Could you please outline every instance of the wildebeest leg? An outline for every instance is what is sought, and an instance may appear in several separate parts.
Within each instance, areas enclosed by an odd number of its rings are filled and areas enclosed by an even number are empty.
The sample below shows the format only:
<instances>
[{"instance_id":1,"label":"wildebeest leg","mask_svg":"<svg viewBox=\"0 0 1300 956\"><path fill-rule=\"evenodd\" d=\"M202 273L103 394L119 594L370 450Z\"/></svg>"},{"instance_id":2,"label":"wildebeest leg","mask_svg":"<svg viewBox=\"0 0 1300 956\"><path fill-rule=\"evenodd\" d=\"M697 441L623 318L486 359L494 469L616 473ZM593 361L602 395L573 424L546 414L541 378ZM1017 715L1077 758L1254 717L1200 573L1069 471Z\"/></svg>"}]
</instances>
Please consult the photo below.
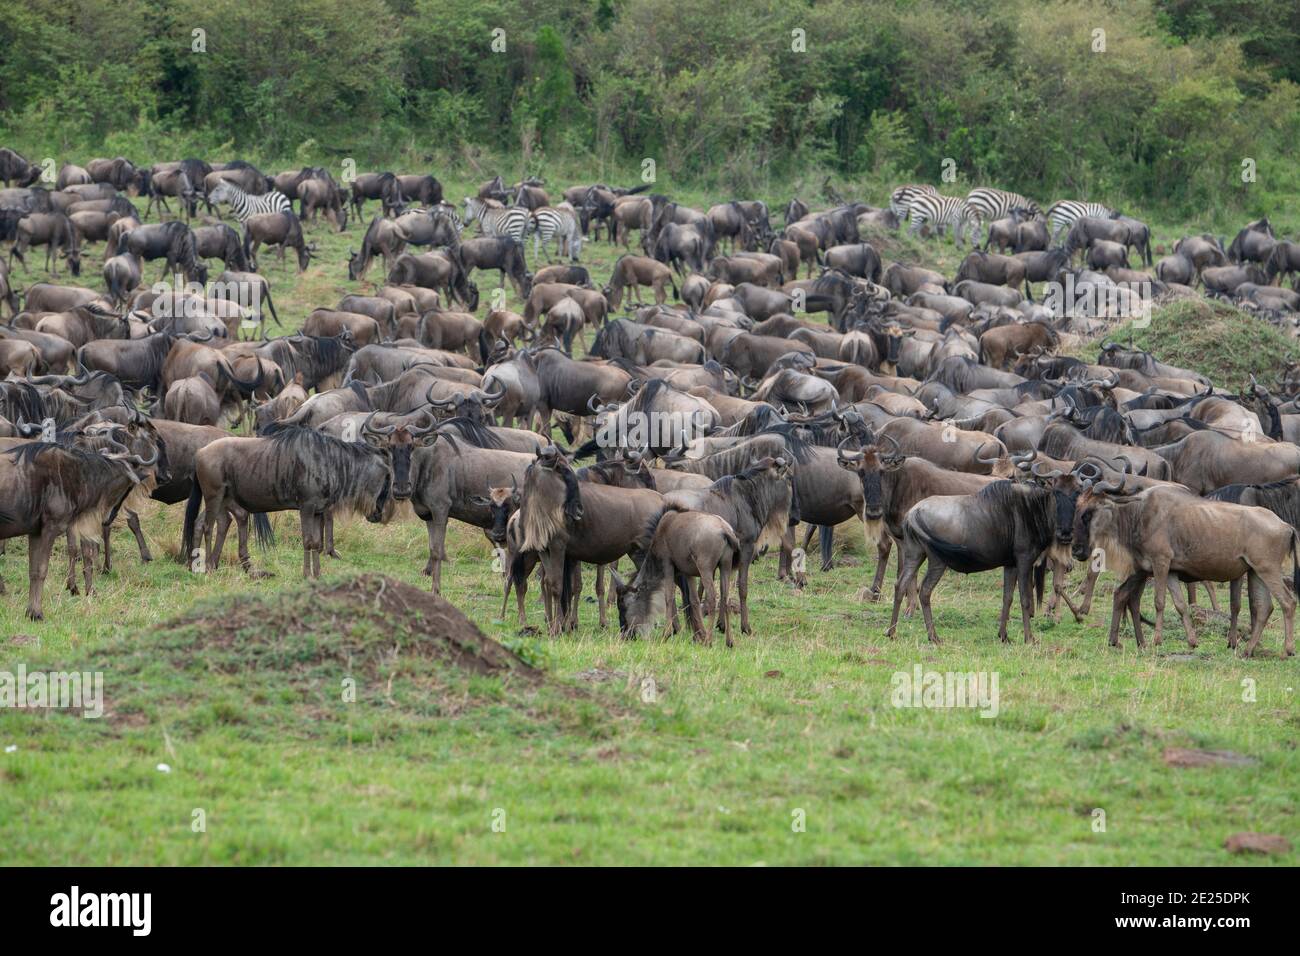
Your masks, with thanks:
<instances>
[{"instance_id":1,"label":"wildebeest leg","mask_svg":"<svg viewBox=\"0 0 1300 956\"><path fill-rule=\"evenodd\" d=\"M883 531L877 542L877 565L868 596L869 601L876 602L880 600L884 578L887 570L887 566L893 544L893 538L887 531Z\"/></svg>"},{"instance_id":2,"label":"wildebeest leg","mask_svg":"<svg viewBox=\"0 0 1300 956\"><path fill-rule=\"evenodd\" d=\"M893 605L890 624L885 634L892 639L895 635L903 595L911 585L915 584L915 576L923 558L924 553L918 545L913 543L910 550L905 538L900 544L898 561L899 566L895 584Z\"/></svg>"},{"instance_id":3,"label":"wildebeest leg","mask_svg":"<svg viewBox=\"0 0 1300 956\"><path fill-rule=\"evenodd\" d=\"M317 520L315 512L305 507L300 510L300 520L303 554L303 566L302 571L304 579L309 579L313 576L312 571L313 564L312 559L313 551L318 550L322 545L320 533L316 525Z\"/></svg>"},{"instance_id":4,"label":"wildebeest leg","mask_svg":"<svg viewBox=\"0 0 1300 956\"><path fill-rule=\"evenodd\" d=\"M43 620L42 598L43 588L47 573L50 555L58 532L56 528L50 527L37 534L29 535L29 602L26 616L33 620Z\"/></svg>"},{"instance_id":5,"label":"wildebeest leg","mask_svg":"<svg viewBox=\"0 0 1300 956\"><path fill-rule=\"evenodd\" d=\"M833 567L832 547L833 541L833 534L834 530L833 526L819 526L819 540L822 559L822 571L830 571Z\"/></svg>"},{"instance_id":6,"label":"wildebeest leg","mask_svg":"<svg viewBox=\"0 0 1300 956\"><path fill-rule=\"evenodd\" d=\"M1085 616L1089 613L1094 593L1095 585L1100 573L1090 561L1087 575L1081 589L1083 599L1076 614Z\"/></svg>"},{"instance_id":7,"label":"wildebeest leg","mask_svg":"<svg viewBox=\"0 0 1300 956\"><path fill-rule=\"evenodd\" d=\"M1217 598L1217 590L1214 582L1203 582L1208 595L1211 608L1216 613L1220 611L1219 604Z\"/></svg>"},{"instance_id":8,"label":"wildebeest leg","mask_svg":"<svg viewBox=\"0 0 1300 956\"><path fill-rule=\"evenodd\" d=\"M431 576L431 589L433 593L440 593L441 567L446 558L445 545L447 513L441 510L437 512L432 512L426 517L422 516L425 521L429 545L429 558L423 573Z\"/></svg>"},{"instance_id":9,"label":"wildebeest leg","mask_svg":"<svg viewBox=\"0 0 1300 956\"><path fill-rule=\"evenodd\" d=\"M93 580L95 564L95 545L93 541L83 538L80 542L80 547L84 588L84 593L87 597L95 595Z\"/></svg>"},{"instance_id":10,"label":"wildebeest leg","mask_svg":"<svg viewBox=\"0 0 1300 956\"><path fill-rule=\"evenodd\" d=\"M239 508L235 513L234 517L237 533L237 553L240 564L245 573L252 573L251 555L249 549L249 517L248 512Z\"/></svg>"},{"instance_id":11,"label":"wildebeest leg","mask_svg":"<svg viewBox=\"0 0 1300 956\"><path fill-rule=\"evenodd\" d=\"M334 523L332 513L326 513L324 520L324 546L325 554L335 559L341 558L334 547Z\"/></svg>"},{"instance_id":12,"label":"wildebeest leg","mask_svg":"<svg viewBox=\"0 0 1300 956\"><path fill-rule=\"evenodd\" d=\"M692 631L693 640L705 644L711 644L711 634L706 635L699 602L690 583L690 579L684 574L677 574L677 581L678 587L682 594L687 617Z\"/></svg>"},{"instance_id":13,"label":"wildebeest leg","mask_svg":"<svg viewBox=\"0 0 1300 956\"><path fill-rule=\"evenodd\" d=\"M717 594L713 577L716 568L708 566L705 562L697 561L697 570L704 592L704 598L700 612L702 616L712 613L705 632L705 644L712 644L716 622L716 606Z\"/></svg>"},{"instance_id":14,"label":"wildebeest leg","mask_svg":"<svg viewBox=\"0 0 1300 956\"><path fill-rule=\"evenodd\" d=\"M930 599L931 594L946 570L946 566L932 557L930 557L926 575L922 581L919 590L920 604L929 639L934 644L941 644L935 630Z\"/></svg>"},{"instance_id":15,"label":"wildebeest leg","mask_svg":"<svg viewBox=\"0 0 1300 956\"><path fill-rule=\"evenodd\" d=\"M601 630L606 629L607 625L606 590L605 585L606 565L598 565L596 577L596 600L598 607L598 622Z\"/></svg>"},{"instance_id":16,"label":"wildebeest leg","mask_svg":"<svg viewBox=\"0 0 1300 956\"><path fill-rule=\"evenodd\" d=\"M79 550L73 536L73 532L69 528L65 534L65 543L68 559L68 567L65 579L65 587L72 596L79 596L79 591L76 581L76 567Z\"/></svg>"},{"instance_id":17,"label":"wildebeest leg","mask_svg":"<svg viewBox=\"0 0 1300 956\"><path fill-rule=\"evenodd\" d=\"M1033 562L1027 561L1021 563L1017 569L1018 584L1022 616L1022 622L1025 644L1036 643L1036 639L1032 634L1031 621L1034 613Z\"/></svg>"},{"instance_id":18,"label":"wildebeest leg","mask_svg":"<svg viewBox=\"0 0 1300 956\"><path fill-rule=\"evenodd\" d=\"M546 597L548 631L551 637L558 637L563 622L561 619L566 610L562 605L561 599L567 570L564 566L563 554L551 548L539 555L543 569L542 589Z\"/></svg>"},{"instance_id":19,"label":"wildebeest leg","mask_svg":"<svg viewBox=\"0 0 1300 956\"><path fill-rule=\"evenodd\" d=\"M1241 598L1242 578L1238 577L1229 583L1230 599L1230 621L1228 635L1228 646L1231 650L1238 646L1238 624L1241 605Z\"/></svg>"},{"instance_id":20,"label":"wildebeest leg","mask_svg":"<svg viewBox=\"0 0 1300 956\"><path fill-rule=\"evenodd\" d=\"M216 528L214 550L210 553L211 569L216 570L219 566L220 557L232 518L229 508L223 508L216 523Z\"/></svg>"},{"instance_id":21,"label":"wildebeest leg","mask_svg":"<svg viewBox=\"0 0 1300 956\"><path fill-rule=\"evenodd\" d=\"M1294 656L1294 613L1296 605L1296 599L1275 567L1257 572L1257 576L1262 586L1282 607L1284 622L1284 653L1288 656ZM1260 633L1271 612L1271 602L1261 601L1264 608L1264 619L1260 627ZM1247 656L1253 654L1254 646L1259 639L1257 634L1247 649Z\"/></svg>"},{"instance_id":22,"label":"wildebeest leg","mask_svg":"<svg viewBox=\"0 0 1300 956\"><path fill-rule=\"evenodd\" d=\"M1191 600L1185 601L1178 585L1171 581L1169 593L1181 617L1188 645L1191 648L1195 648L1198 644L1191 615ZM1189 595L1193 593L1196 582L1190 582L1188 587Z\"/></svg>"},{"instance_id":23,"label":"wildebeest leg","mask_svg":"<svg viewBox=\"0 0 1300 956\"><path fill-rule=\"evenodd\" d=\"M1140 608L1142 595L1145 589L1146 577L1144 573L1136 580L1128 597L1127 610L1133 626L1136 643L1139 648L1145 647L1145 642L1141 628L1142 624L1141 610Z\"/></svg>"},{"instance_id":24,"label":"wildebeest leg","mask_svg":"<svg viewBox=\"0 0 1300 956\"><path fill-rule=\"evenodd\" d=\"M1153 598L1155 610L1154 645L1158 647L1162 643L1163 629L1163 621L1166 595L1169 588L1169 565L1163 561L1153 561L1153 575L1154 589Z\"/></svg>"},{"instance_id":25,"label":"wildebeest leg","mask_svg":"<svg viewBox=\"0 0 1300 956\"><path fill-rule=\"evenodd\" d=\"M582 587L581 562L567 559L565 571L570 579L570 598L565 616L565 631L577 631L579 624L579 611Z\"/></svg>"},{"instance_id":26,"label":"wildebeest leg","mask_svg":"<svg viewBox=\"0 0 1300 956\"><path fill-rule=\"evenodd\" d=\"M744 546L742 550L737 587L740 606L741 628L742 634L749 635L753 633L749 620L748 595L748 573L754 556L752 546Z\"/></svg>"},{"instance_id":27,"label":"wildebeest leg","mask_svg":"<svg viewBox=\"0 0 1300 956\"><path fill-rule=\"evenodd\" d=\"M147 563L153 561L153 556L143 533L138 513L127 509L127 523L136 540L139 550L141 561ZM108 536L106 531L104 539L105 543L105 562L107 570L108 558L107 554L108 546Z\"/></svg>"},{"instance_id":28,"label":"wildebeest leg","mask_svg":"<svg viewBox=\"0 0 1300 956\"><path fill-rule=\"evenodd\" d=\"M1251 657L1255 651L1272 610L1272 602L1269 595L1270 589L1253 568L1247 571L1247 585L1250 604L1251 636L1242 652L1242 656Z\"/></svg>"},{"instance_id":29,"label":"wildebeest leg","mask_svg":"<svg viewBox=\"0 0 1300 956\"><path fill-rule=\"evenodd\" d=\"M1012 566L1003 567L1003 587L1002 602L998 628L998 638L1004 643L1009 643L1009 637L1007 631L1007 625L1009 617L1009 612L1015 588L1016 567Z\"/></svg>"},{"instance_id":30,"label":"wildebeest leg","mask_svg":"<svg viewBox=\"0 0 1300 956\"><path fill-rule=\"evenodd\" d=\"M724 557L723 562L720 567L720 594L714 622L716 628L717 616L721 617L726 643L729 648L734 646L732 636L728 602L731 582L733 556L729 554Z\"/></svg>"}]
</instances>

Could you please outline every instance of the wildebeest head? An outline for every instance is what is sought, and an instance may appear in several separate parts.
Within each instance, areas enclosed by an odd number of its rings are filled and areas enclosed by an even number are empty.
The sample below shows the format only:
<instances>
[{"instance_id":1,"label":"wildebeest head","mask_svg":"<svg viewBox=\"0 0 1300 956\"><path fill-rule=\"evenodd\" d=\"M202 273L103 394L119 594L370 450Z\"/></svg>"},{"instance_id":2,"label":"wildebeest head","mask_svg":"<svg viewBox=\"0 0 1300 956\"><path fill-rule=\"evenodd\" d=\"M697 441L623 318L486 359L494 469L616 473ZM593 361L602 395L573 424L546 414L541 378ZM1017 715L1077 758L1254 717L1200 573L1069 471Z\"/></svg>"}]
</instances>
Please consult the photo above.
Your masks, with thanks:
<instances>
[{"instance_id":1,"label":"wildebeest head","mask_svg":"<svg viewBox=\"0 0 1300 956\"><path fill-rule=\"evenodd\" d=\"M582 520L584 513L578 481L568 461L555 445L548 445L539 450L535 461L528 466L520 501L521 520L524 537L522 548L526 551L540 551L545 549L551 540L568 522Z\"/></svg>"},{"instance_id":2,"label":"wildebeest head","mask_svg":"<svg viewBox=\"0 0 1300 956\"><path fill-rule=\"evenodd\" d=\"M493 545L502 546L506 543L509 519L519 509L521 497L517 482L512 476L510 487L488 485L487 494L472 496L470 500L474 504L488 509L491 522L485 532Z\"/></svg>"},{"instance_id":3,"label":"wildebeest head","mask_svg":"<svg viewBox=\"0 0 1300 956\"><path fill-rule=\"evenodd\" d=\"M412 455L420 439L433 432L434 424L431 420L427 425L401 425L376 426L371 423L378 412L372 412L363 422L360 432L364 440L374 447L384 450L388 456L391 468L391 497L397 501L408 500L412 494L411 465ZM379 512L383 510L383 501L377 503Z\"/></svg>"},{"instance_id":4,"label":"wildebeest head","mask_svg":"<svg viewBox=\"0 0 1300 956\"><path fill-rule=\"evenodd\" d=\"M1075 502L1072 527L1072 555L1077 560L1085 560L1090 556L1093 540L1105 541L1115 536L1118 513L1115 507L1115 493L1122 491L1123 481L1101 481L1102 470L1094 464L1087 462L1075 469L1081 489ZM1126 462L1124 472L1129 470Z\"/></svg>"},{"instance_id":5,"label":"wildebeest head","mask_svg":"<svg viewBox=\"0 0 1300 956\"><path fill-rule=\"evenodd\" d=\"M882 471L895 471L902 466L905 458L899 451L898 443L889 435L882 435L881 440L890 444L879 446L870 442L856 451L846 450L846 446L855 441L851 438L844 439L837 448L837 460L841 467L854 472L858 475L863 490L863 518L869 522L878 522L884 518Z\"/></svg>"}]
</instances>

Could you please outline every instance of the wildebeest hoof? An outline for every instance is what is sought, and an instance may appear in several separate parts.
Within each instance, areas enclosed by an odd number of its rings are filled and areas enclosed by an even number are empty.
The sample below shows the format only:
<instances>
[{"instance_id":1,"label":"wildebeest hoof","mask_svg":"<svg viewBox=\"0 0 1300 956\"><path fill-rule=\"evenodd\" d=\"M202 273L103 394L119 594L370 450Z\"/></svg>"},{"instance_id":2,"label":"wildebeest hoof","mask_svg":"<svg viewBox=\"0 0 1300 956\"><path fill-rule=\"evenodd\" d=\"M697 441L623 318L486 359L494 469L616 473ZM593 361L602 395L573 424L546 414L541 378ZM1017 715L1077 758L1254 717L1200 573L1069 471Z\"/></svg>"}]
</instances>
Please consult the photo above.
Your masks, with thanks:
<instances>
[{"instance_id":1,"label":"wildebeest hoof","mask_svg":"<svg viewBox=\"0 0 1300 956\"><path fill-rule=\"evenodd\" d=\"M41 611L33 611L29 608L26 613L27 618L34 621L41 621L45 618Z\"/></svg>"}]
</instances>

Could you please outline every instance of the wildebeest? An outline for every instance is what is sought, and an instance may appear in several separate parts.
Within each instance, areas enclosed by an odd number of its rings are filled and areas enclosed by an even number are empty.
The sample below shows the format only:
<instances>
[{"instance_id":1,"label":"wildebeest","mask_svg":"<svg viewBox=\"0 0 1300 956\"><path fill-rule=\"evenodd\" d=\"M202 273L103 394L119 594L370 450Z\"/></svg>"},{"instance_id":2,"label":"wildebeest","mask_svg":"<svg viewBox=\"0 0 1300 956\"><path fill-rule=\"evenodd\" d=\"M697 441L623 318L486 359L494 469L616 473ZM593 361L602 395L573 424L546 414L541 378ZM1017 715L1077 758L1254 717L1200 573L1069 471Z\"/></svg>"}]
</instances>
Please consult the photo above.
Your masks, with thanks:
<instances>
[{"instance_id":1,"label":"wildebeest","mask_svg":"<svg viewBox=\"0 0 1300 956\"><path fill-rule=\"evenodd\" d=\"M1172 595L1182 618L1189 646L1197 645L1192 619L1178 589L1168 587L1170 573L1186 581L1236 581L1246 575L1251 603L1251 636L1243 652L1248 657L1255 652L1271 609L1270 594L1283 608L1285 654L1294 655L1295 592L1288 589L1281 570L1287 559L1296 560L1297 530L1266 509L1198 498L1176 487L1153 487L1134 495L1112 495L1119 488L1112 482L1099 482L1085 488L1076 506L1073 555L1084 560L1097 548L1105 554L1106 566L1120 583L1115 592L1109 644L1118 645L1118 629L1125 606L1134 608L1135 637L1140 647L1144 645L1136 606L1147 578L1154 579L1155 643L1161 642L1166 592ZM1300 591L1300 563L1293 570L1293 588ZM1236 646L1236 603L1230 646Z\"/></svg>"},{"instance_id":2,"label":"wildebeest","mask_svg":"<svg viewBox=\"0 0 1300 956\"><path fill-rule=\"evenodd\" d=\"M625 585L616 573L613 578L616 591L620 629L625 636L646 635L655 624L661 611L672 608L672 631L677 631L677 618L672 596L674 583L680 587L695 638L706 644L711 643L717 620L721 618L727 646L734 647L728 606L731 579L739 560L740 544L736 533L723 518L702 512L665 510L651 522L645 533L649 540L641 566L634 578ZM690 583L690 578L699 578L705 590L705 602L702 611ZM712 619L705 629L703 618L706 614ZM715 590L713 580L716 573L720 586Z\"/></svg>"},{"instance_id":3,"label":"wildebeest","mask_svg":"<svg viewBox=\"0 0 1300 956\"><path fill-rule=\"evenodd\" d=\"M165 277L170 273L183 271L187 281L203 284L207 282L207 267L198 256L193 231L184 223L177 221L140 226L127 233L122 241L125 251L144 261L149 261L160 258L165 260L161 276Z\"/></svg>"},{"instance_id":4,"label":"wildebeest","mask_svg":"<svg viewBox=\"0 0 1300 956\"><path fill-rule=\"evenodd\" d=\"M888 635L894 636L903 595L913 586L921 562L930 562L918 593L929 640L938 644L930 603L931 593L948 567L962 574L1002 568L1003 572L1003 597L998 636L1008 642L1007 624L1013 593L1018 587L1025 644L1035 641L1030 626L1033 604L1033 571L1045 552L1057 545L1070 545L1074 527L1075 494L1058 478L1048 487L999 479L974 494L933 496L918 503L908 513L903 522L901 570L896 585Z\"/></svg>"},{"instance_id":5,"label":"wildebeest","mask_svg":"<svg viewBox=\"0 0 1300 956\"><path fill-rule=\"evenodd\" d=\"M185 554L192 549L200 503L205 507L205 568L215 571L232 517L237 524L239 557L245 571L252 570L248 546L248 515L254 515L260 538L269 534L265 513L292 509L299 512L302 532L304 578L319 577L326 516L351 507L372 522L381 522L393 498L408 498L411 492L410 463L414 440L404 428L384 436L367 427L361 431L365 441L347 442L307 429L288 427L269 437L220 439L202 448L195 457L195 483L187 505L183 535Z\"/></svg>"},{"instance_id":6,"label":"wildebeest","mask_svg":"<svg viewBox=\"0 0 1300 956\"><path fill-rule=\"evenodd\" d=\"M70 272L75 276L80 276L80 235L70 218L62 213L31 213L18 220L16 228L16 240L10 252L10 267L15 257L27 268L23 253L33 245L46 247L45 270L57 276L57 264L60 257L66 260Z\"/></svg>"},{"instance_id":7,"label":"wildebeest","mask_svg":"<svg viewBox=\"0 0 1300 956\"><path fill-rule=\"evenodd\" d=\"M294 248L297 254L299 272L305 271L314 252L314 243L311 247L305 241L300 219L289 210L288 212L264 213L249 216L244 222L244 252L247 260L255 270L257 266L256 252L262 244L278 246L278 259L283 263L286 248Z\"/></svg>"},{"instance_id":8,"label":"wildebeest","mask_svg":"<svg viewBox=\"0 0 1300 956\"><path fill-rule=\"evenodd\" d=\"M70 542L99 541L104 516L134 488L153 478L149 471L158 463L158 453L142 458L118 443L119 450L106 449L88 450L36 441L21 445L0 455L0 497L6 502L0 517L0 540L22 535L28 536L29 586L28 618L43 619L42 594L54 541L67 534Z\"/></svg>"},{"instance_id":9,"label":"wildebeest","mask_svg":"<svg viewBox=\"0 0 1300 956\"><path fill-rule=\"evenodd\" d=\"M15 184L19 188L28 187L40 177L41 171L41 166L31 162L15 151L6 147L0 147L0 180L5 185Z\"/></svg>"}]
</instances>

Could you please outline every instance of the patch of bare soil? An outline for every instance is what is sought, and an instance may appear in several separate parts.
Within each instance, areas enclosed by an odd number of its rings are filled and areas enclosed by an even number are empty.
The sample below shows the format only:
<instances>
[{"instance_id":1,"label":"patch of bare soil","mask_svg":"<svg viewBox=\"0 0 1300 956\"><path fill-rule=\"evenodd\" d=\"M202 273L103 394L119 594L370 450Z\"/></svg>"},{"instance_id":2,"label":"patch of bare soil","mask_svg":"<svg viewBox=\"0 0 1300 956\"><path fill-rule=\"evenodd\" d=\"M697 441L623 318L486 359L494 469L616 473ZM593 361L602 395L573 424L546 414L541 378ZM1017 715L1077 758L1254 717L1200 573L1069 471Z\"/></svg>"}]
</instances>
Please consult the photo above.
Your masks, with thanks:
<instances>
[{"instance_id":1,"label":"patch of bare soil","mask_svg":"<svg viewBox=\"0 0 1300 956\"><path fill-rule=\"evenodd\" d=\"M1251 766L1258 762L1255 757L1226 750L1206 750L1171 747L1164 750L1163 759L1168 766L1183 768L1240 766Z\"/></svg>"},{"instance_id":2,"label":"patch of bare soil","mask_svg":"<svg viewBox=\"0 0 1300 956\"><path fill-rule=\"evenodd\" d=\"M1291 842L1281 835L1250 832L1239 832L1229 836L1224 845L1229 852L1236 854L1252 853L1261 854L1278 854L1289 853L1292 848Z\"/></svg>"}]
</instances>

